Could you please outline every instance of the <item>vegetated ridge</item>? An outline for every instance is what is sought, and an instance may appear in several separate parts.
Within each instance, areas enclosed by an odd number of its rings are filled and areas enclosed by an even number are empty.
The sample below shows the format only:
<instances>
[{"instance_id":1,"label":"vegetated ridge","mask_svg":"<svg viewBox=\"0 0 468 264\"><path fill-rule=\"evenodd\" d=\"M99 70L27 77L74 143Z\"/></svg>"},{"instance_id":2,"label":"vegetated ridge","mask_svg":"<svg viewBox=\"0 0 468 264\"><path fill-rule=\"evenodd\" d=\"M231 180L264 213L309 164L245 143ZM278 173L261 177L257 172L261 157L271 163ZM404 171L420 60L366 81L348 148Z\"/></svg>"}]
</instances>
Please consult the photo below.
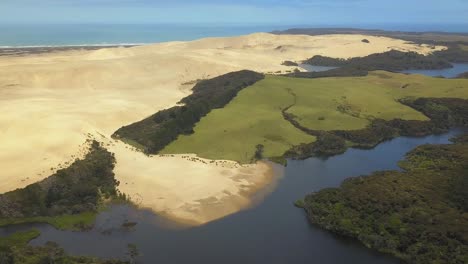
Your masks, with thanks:
<instances>
[{"instance_id":1,"label":"vegetated ridge","mask_svg":"<svg viewBox=\"0 0 468 264\"><path fill-rule=\"evenodd\" d=\"M368 71L379 70L393 71L394 72L412 69L438 69L451 68L452 66L449 61L436 55L422 55L415 52L403 52L395 50L392 50L387 52L372 54L364 57L360 57L345 59L332 58L318 55L304 61L304 63L313 65L322 66L345 67L352 67Z\"/></svg>"},{"instance_id":2,"label":"vegetated ridge","mask_svg":"<svg viewBox=\"0 0 468 264\"><path fill-rule=\"evenodd\" d=\"M247 87L264 78L264 75L251 71L242 71L229 73L209 80L203 80L197 83L193 89L193 93L180 101L182 105L163 110L143 120L121 128L114 133L112 137L121 139L142 149L149 154L156 154L180 135L187 135L193 133L193 129L196 123L214 109L222 108L227 104L236 96L238 92Z\"/></svg>"},{"instance_id":3,"label":"vegetated ridge","mask_svg":"<svg viewBox=\"0 0 468 264\"><path fill-rule=\"evenodd\" d=\"M94 215L102 201L118 198L119 194L116 188L119 183L115 180L113 171L115 162L114 155L101 146L99 142L93 140L90 144L89 151L82 160L77 160L68 167L60 170L42 181L29 185L24 188L9 192L0 195L0 225L29 222L47 222L58 228L77 229L88 228L94 220Z\"/></svg>"},{"instance_id":4,"label":"vegetated ridge","mask_svg":"<svg viewBox=\"0 0 468 264\"><path fill-rule=\"evenodd\" d=\"M23 189L19 189L0 195L0 226L24 223L34 223L41 222L48 223L59 229L81 230L90 228L93 224L99 206L105 201L118 198L123 198L116 188L119 183L115 180L113 171L115 162L114 155L101 146L99 142L92 140L90 144L89 151L82 160L77 160L68 167L57 172L40 182L29 185ZM105 264L128 264L128 261L114 260L105 260L89 257L77 257L68 255L55 243L49 242L44 246L37 247L29 246L28 242L41 234L38 230L33 229L25 232L18 232L6 237L0 237L0 264L26 264L63 263L76 264L80 263Z\"/></svg>"}]
</instances>

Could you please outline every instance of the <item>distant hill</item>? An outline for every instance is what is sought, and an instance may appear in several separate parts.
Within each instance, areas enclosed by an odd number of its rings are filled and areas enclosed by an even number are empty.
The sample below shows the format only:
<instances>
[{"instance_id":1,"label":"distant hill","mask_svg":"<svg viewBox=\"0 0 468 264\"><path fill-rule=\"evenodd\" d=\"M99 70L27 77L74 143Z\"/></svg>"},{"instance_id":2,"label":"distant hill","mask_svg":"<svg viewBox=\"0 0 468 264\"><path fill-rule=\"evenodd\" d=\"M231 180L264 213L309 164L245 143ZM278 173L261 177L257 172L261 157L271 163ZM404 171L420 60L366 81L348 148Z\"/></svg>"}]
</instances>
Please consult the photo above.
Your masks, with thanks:
<instances>
[{"instance_id":1,"label":"distant hill","mask_svg":"<svg viewBox=\"0 0 468 264\"><path fill-rule=\"evenodd\" d=\"M437 42L468 42L468 33L458 33L440 32L436 31L432 32L415 32L393 31L389 31L373 29L369 30L367 29L345 28L293 28L288 30L278 31L274 31L270 33L281 35L284 34L293 34L316 35L341 34L357 34L377 36L382 36L395 38L418 42L432 43Z\"/></svg>"}]
</instances>

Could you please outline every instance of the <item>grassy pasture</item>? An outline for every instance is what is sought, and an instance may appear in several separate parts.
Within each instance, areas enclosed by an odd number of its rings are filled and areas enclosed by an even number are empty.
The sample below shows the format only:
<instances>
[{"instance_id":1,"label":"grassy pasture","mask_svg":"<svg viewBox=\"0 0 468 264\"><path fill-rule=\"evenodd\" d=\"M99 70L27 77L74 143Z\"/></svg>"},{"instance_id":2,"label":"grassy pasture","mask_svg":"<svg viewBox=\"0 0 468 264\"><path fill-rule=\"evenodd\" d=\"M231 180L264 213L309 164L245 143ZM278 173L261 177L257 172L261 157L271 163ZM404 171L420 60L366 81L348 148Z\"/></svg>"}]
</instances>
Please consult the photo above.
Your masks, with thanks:
<instances>
[{"instance_id":1,"label":"grassy pasture","mask_svg":"<svg viewBox=\"0 0 468 264\"><path fill-rule=\"evenodd\" d=\"M326 78L312 79L293 79L281 77L274 77L279 86L289 82L298 98L297 104L287 111L297 116L297 120L303 125L311 129L320 130L351 130L364 128L372 118L381 118L387 120L398 118L406 120L426 120L426 116L411 108L401 104L396 100L407 97L445 97L468 98L468 80L432 78L419 75L408 75L377 71L365 77Z\"/></svg>"},{"instance_id":2,"label":"grassy pasture","mask_svg":"<svg viewBox=\"0 0 468 264\"><path fill-rule=\"evenodd\" d=\"M243 90L224 108L213 110L196 125L194 129L195 133L188 136L179 136L177 140L167 146L161 153L195 153L204 158L233 160L245 163L249 162L254 154L256 145L261 144L265 145L264 156L269 157L280 156L292 146L300 143L313 142L316 138L298 130L283 118L281 110L294 103L294 97L288 93L285 88L290 87L274 84L275 77L267 77L267 79Z\"/></svg>"},{"instance_id":3,"label":"grassy pasture","mask_svg":"<svg viewBox=\"0 0 468 264\"><path fill-rule=\"evenodd\" d=\"M204 158L236 160L242 162L249 162L254 154L256 144L263 144L265 148L264 157L280 156L293 145L313 142L315 138L300 131L282 118L281 110L293 104L286 112L294 115L296 120L306 127L316 130L352 130L364 128L374 117L389 120L397 118L408 120L428 120L423 114L396 101L406 97L445 97L468 98L468 80L433 78L417 75L408 75L377 71L365 77L347 77L306 79L275 76L270 76L243 90L225 108L212 111L197 124L192 135L180 137L165 148L161 153L195 153Z\"/></svg>"}]
</instances>

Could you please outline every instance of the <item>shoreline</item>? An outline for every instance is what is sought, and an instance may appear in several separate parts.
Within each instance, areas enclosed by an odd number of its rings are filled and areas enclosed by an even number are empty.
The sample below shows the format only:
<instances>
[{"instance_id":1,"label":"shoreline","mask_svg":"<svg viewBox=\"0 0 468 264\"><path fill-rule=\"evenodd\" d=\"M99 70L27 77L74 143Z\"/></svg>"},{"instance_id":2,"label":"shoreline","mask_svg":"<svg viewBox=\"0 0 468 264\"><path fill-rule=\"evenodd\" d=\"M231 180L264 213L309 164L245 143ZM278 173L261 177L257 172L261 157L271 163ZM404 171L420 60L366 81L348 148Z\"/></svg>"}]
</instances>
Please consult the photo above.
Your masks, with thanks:
<instances>
[{"instance_id":1,"label":"shoreline","mask_svg":"<svg viewBox=\"0 0 468 264\"><path fill-rule=\"evenodd\" d=\"M177 154L171 155L165 154L148 156L132 147L127 147L123 142L116 142L107 148L114 153L118 162L114 171L120 184L117 188L128 197L137 208L150 210L156 214L182 227L200 226L225 217L240 211L254 207L275 189L276 185L282 174L282 170L272 163L263 161L253 164L244 165L233 161L223 160L213 160L201 158L193 154Z\"/></svg>"},{"instance_id":2,"label":"shoreline","mask_svg":"<svg viewBox=\"0 0 468 264\"><path fill-rule=\"evenodd\" d=\"M205 212L199 215L206 216L203 220L191 218L186 218L178 216L166 211L159 212L147 207L137 205L138 210L149 210L161 217L173 225L172 227L183 229L202 226L218 220L222 219L239 212L252 209L259 205L266 197L274 191L279 181L284 174L284 171L280 172L274 168L280 165L276 164L269 164L272 162L265 161L261 161L261 166L266 166L269 168L261 174L263 178L242 190L241 189L237 195L232 195L220 200L216 205L213 203L207 200L205 204L201 204L199 210ZM258 166L258 164L249 164L254 165ZM161 225L165 226L166 222Z\"/></svg>"},{"instance_id":3,"label":"shoreline","mask_svg":"<svg viewBox=\"0 0 468 264\"><path fill-rule=\"evenodd\" d=\"M0 56L18 56L33 55L49 53L60 52L74 51L78 50L83 51L93 51L102 49L113 48L128 48L147 45L151 45L156 43L134 43L136 44L128 43L122 44L94 44L72 45L48 45L40 46L42 45L34 46L0 46Z\"/></svg>"}]
</instances>

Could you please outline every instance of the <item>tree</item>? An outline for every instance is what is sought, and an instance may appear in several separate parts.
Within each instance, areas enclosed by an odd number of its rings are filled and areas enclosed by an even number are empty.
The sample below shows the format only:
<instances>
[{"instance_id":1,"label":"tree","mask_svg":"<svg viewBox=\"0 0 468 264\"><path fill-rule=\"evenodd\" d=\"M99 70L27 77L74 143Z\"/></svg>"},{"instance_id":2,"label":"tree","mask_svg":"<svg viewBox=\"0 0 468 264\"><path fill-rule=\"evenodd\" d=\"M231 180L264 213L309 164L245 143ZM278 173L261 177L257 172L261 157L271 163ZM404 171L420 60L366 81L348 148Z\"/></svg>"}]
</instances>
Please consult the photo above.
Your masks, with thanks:
<instances>
[{"instance_id":1,"label":"tree","mask_svg":"<svg viewBox=\"0 0 468 264\"><path fill-rule=\"evenodd\" d=\"M256 149L254 157L255 160L261 160L263 158L264 146L265 145L259 144L257 146L256 144Z\"/></svg>"}]
</instances>

